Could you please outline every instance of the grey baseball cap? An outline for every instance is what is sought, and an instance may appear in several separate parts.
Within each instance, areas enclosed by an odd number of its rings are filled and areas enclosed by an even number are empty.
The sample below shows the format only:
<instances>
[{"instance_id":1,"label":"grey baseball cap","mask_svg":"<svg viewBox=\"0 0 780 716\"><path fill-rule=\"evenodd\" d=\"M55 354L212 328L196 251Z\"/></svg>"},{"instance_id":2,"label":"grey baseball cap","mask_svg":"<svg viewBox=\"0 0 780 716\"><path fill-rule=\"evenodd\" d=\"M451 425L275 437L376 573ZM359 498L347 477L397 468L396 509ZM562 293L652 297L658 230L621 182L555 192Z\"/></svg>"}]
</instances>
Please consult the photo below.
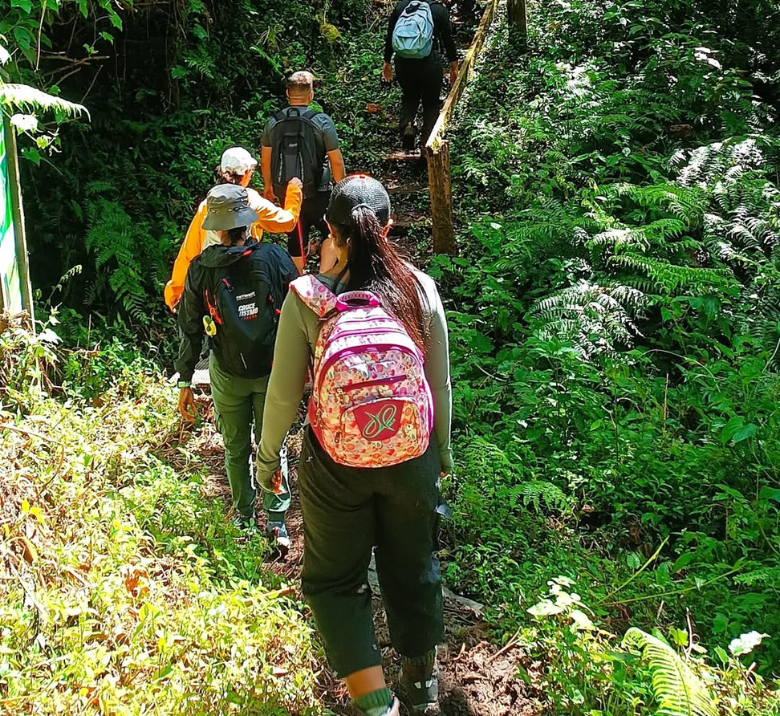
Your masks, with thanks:
<instances>
[{"instance_id":1,"label":"grey baseball cap","mask_svg":"<svg viewBox=\"0 0 780 716\"><path fill-rule=\"evenodd\" d=\"M203 230L224 231L253 224L259 219L258 214L250 207L247 190L243 187L232 184L214 186L207 195L207 215L202 224Z\"/></svg>"}]
</instances>

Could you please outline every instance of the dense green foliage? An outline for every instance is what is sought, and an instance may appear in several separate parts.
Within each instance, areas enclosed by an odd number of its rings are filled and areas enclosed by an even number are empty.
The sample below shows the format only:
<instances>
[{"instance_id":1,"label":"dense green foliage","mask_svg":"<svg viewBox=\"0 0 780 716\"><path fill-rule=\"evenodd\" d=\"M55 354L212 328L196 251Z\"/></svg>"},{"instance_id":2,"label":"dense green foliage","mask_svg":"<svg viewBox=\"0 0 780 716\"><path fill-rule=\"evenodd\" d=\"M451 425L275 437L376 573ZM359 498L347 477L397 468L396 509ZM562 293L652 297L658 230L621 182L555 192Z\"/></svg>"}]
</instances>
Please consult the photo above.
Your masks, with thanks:
<instances>
[{"instance_id":1,"label":"dense green foliage","mask_svg":"<svg viewBox=\"0 0 780 716\"><path fill-rule=\"evenodd\" d=\"M463 219L486 213L471 224L461 259L436 259L437 273L450 299L461 470L451 492L456 505L448 577L487 601L506 624L525 621L523 604L559 574L567 574L604 624L684 628L687 613L708 646L722 648L746 630L780 634L780 508L777 399L780 196L775 168L780 143L775 132L778 64L760 49L768 40L744 14L719 13L711 4L650 2L609 5L588 1L536 7L531 51L517 61L518 45L499 37L484 62L455 135L455 180ZM560 709L607 708L608 713L633 713L628 705L605 707L604 697L592 693L582 704L578 685L563 698ZM780 651L774 638L752 655L767 674L775 671ZM777 11L755 3L756 16Z\"/></svg>"},{"instance_id":2,"label":"dense green foliage","mask_svg":"<svg viewBox=\"0 0 780 716\"><path fill-rule=\"evenodd\" d=\"M45 152L27 143L22 152L29 160L24 173L33 278L44 303L54 285L62 286L52 297L54 302L107 317L123 316L159 344L160 326L166 323L161 290L170 273L170 265L196 207L214 181L214 169L224 148L239 143L258 153L261 133L268 115L283 105L285 75L304 66L326 75L341 35L327 17L339 17L342 31L366 26L366 0L343 0L308 3L237 0L210 3L192 0L179 3L150 2L106 15L95 2L48 2L44 13L41 2L12 3L14 10L0 28L15 56L11 78L35 83L56 82L53 91L88 104L92 119L66 127L67 141L54 144L60 154L49 160ZM32 26L44 18L40 58L36 42L24 53ZM76 265L84 268L60 285L61 276ZM352 129L340 124L348 153ZM334 113L342 123L350 120L348 113ZM371 54L367 66L376 66L376 54Z\"/></svg>"},{"instance_id":3,"label":"dense green foliage","mask_svg":"<svg viewBox=\"0 0 780 716\"><path fill-rule=\"evenodd\" d=\"M179 439L174 397L154 365L139 358L125 359L117 346L105 351L60 351L62 400L50 399L34 381L24 379L22 370L42 372L43 362L55 359L51 347L41 350L50 334L31 341L19 328L11 328L0 339L5 379L0 381L0 422L13 425L3 429L0 456L3 466L14 465L13 479L0 479L0 570L0 615L2 650L0 665L0 709L5 713L214 714L240 713L273 716L314 713L311 630L294 605L260 567L267 546L260 536L248 543L224 516L222 503L203 493L206 479L198 444ZM100 393L100 399L86 399L80 392L89 380ZM25 407L26 416L14 424L13 407Z\"/></svg>"}]
</instances>

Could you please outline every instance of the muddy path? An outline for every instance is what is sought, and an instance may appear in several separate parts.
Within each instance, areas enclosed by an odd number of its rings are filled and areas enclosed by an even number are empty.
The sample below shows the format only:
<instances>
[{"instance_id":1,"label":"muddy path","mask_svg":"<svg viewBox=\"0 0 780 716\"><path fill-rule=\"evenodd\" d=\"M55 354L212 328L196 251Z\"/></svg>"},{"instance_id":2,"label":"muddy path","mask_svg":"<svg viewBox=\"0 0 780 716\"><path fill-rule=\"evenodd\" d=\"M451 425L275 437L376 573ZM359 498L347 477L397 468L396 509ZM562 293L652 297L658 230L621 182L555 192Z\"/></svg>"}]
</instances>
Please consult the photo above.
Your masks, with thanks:
<instances>
[{"instance_id":1,"label":"muddy path","mask_svg":"<svg viewBox=\"0 0 780 716\"><path fill-rule=\"evenodd\" d=\"M538 713L538 708L527 685L517 676L519 661L529 670L535 667L518 647L502 648L490 641L487 623L483 620L481 606L457 595L445 588L444 612L445 622L445 642L439 646L439 660L442 714L446 716L519 716ZM302 431L287 439L291 466L291 477L294 500L286 518L292 541L291 550L284 561L271 556L268 562L269 569L299 590L304 546L302 515L297 495L297 463L302 440ZM369 580L373 597L375 631L383 656L385 674L392 687L400 669L400 659L392 648L376 575L370 571ZM348 696L342 681L334 677L326 665L322 665L322 670L318 679L321 700L335 713L346 716L352 713L347 707ZM402 714L409 713L402 707Z\"/></svg>"},{"instance_id":2,"label":"muddy path","mask_svg":"<svg viewBox=\"0 0 780 716\"><path fill-rule=\"evenodd\" d=\"M540 704L533 691L518 675L519 663L530 673L542 667L531 661L518 646L503 647L491 641L489 624L483 619L483 607L444 588L445 641L439 646L440 699L442 716L520 716L541 713ZM419 266L424 266L431 253L430 203L426 162L418 153L411 156L400 151L400 136L386 132L378 135L377 149L383 158L375 175L386 187L392 199L394 224L391 234L403 251ZM302 439L302 432L299 426L288 440L293 502L286 519L292 543L289 554L282 560L277 553L268 555L265 567L293 591L298 604L303 604L300 583L304 546L303 521L297 494L297 465ZM204 489L209 496L230 502L230 491L224 471L221 439L208 420L192 438L188 447L200 455L209 470ZM369 572L369 581L373 597L375 631L382 652L385 675L392 689L400 669L400 658L393 650L375 573ZM343 682L333 675L326 663L312 663L312 669L316 674L320 700L334 715L347 716L354 713L348 707L349 698ZM477 0L456 0L451 6L454 31L462 53L469 45L485 5ZM397 126L397 106L372 104L366 109L370 114L381 114L384 126ZM385 0L375 0L387 12L391 4ZM442 91L442 102L449 89L446 81ZM408 716L408 711L402 705L402 716ZM204 397L204 408L211 401Z\"/></svg>"},{"instance_id":3,"label":"muddy path","mask_svg":"<svg viewBox=\"0 0 780 716\"><path fill-rule=\"evenodd\" d=\"M529 672L538 671L542 665L532 662L518 646L503 647L491 641L489 625L483 618L481 606L452 592L444 585L445 640L438 648L442 716L529 716L541 712L537 695L518 675L519 663ZM303 522L297 491L298 460L302 441L302 429L298 426L288 439L293 502L286 519L292 542L290 552L284 560L274 553L266 555L264 566L269 572L269 584L290 588L290 606L306 604L299 587L304 547ZM205 419L196 431L183 430L177 442L190 454L196 456L205 469L202 490L207 497L223 501L230 518L230 489L224 469L224 452L221 438L213 426L210 397L203 393L199 398L201 414ZM400 660L391 645L376 573L368 573L373 600L375 632L382 652L385 675L392 689L400 669ZM312 661L311 668L316 675L319 701L338 716L354 716L348 707L349 698L343 682L333 675L326 662ZM184 468L181 457L168 456L175 467ZM302 606L304 616L311 617L307 607ZM408 716L408 712L402 705L402 716ZM265 516L259 513L259 527Z\"/></svg>"}]
</instances>

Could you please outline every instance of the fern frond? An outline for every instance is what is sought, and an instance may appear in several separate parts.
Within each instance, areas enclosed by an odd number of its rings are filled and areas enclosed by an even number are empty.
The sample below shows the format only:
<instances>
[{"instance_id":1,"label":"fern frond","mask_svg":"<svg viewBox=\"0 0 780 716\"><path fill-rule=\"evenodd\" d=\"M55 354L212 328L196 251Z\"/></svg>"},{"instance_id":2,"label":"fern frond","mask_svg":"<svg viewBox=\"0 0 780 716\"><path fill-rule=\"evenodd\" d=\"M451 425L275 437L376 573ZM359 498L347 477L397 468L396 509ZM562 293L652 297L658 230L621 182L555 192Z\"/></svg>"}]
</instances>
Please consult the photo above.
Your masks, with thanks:
<instances>
[{"instance_id":1,"label":"fern frond","mask_svg":"<svg viewBox=\"0 0 780 716\"><path fill-rule=\"evenodd\" d=\"M522 499L525 506L532 506L537 512L541 511L542 503L549 510L553 510L564 511L571 507L572 503L571 498L567 495L558 487L552 483L539 480L530 481L522 483L513 489L513 497Z\"/></svg>"},{"instance_id":2,"label":"fern frond","mask_svg":"<svg viewBox=\"0 0 780 716\"><path fill-rule=\"evenodd\" d=\"M718 711L706 687L690 668L670 646L659 639L637 628L630 628L624 636L623 645L638 648L651 669L654 695L659 704L658 714L665 716L718 716Z\"/></svg>"},{"instance_id":3,"label":"fern frond","mask_svg":"<svg viewBox=\"0 0 780 716\"><path fill-rule=\"evenodd\" d=\"M79 116L83 114L90 116L88 110L81 104L73 103L27 85L0 82L0 105L16 108L31 109L58 110L69 116Z\"/></svg>"}]
</instances>

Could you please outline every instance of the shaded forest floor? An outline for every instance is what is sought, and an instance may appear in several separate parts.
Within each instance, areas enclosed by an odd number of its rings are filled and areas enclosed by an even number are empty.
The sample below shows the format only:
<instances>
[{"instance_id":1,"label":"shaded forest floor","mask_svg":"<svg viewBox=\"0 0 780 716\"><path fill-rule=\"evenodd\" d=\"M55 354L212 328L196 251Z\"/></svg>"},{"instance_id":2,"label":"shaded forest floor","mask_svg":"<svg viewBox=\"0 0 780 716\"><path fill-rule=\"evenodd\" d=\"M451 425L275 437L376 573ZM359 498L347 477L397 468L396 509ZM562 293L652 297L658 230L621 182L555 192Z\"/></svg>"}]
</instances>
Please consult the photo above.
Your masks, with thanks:
<instances>
[{"instance_id":1,"label":"shaded forest floor","mask_svg":"<svg viewBox=\"0 0 780 716\"><path fill-rule=\"evenodd\" d=\"M442 714L446 716L517 716L540 713L540 707L529 686L517 677L517 664L520 660L532 671L539 668L528 660L517 645L504 648L494 643L489 626L483 619L484 607L445 590L445 620L446 640L439 649ZM303 433L297 432L288 439L293 503L287 515L287 522L292 542L289 554L283 559L273 552L267 556L264 566L297 592L297 598L302 601L300 591L300 576L303 560L303 522L297 495L297 462ZM206 466L207 476L204 481L204 494L210 499L220 499L229 512L230 492L225 474L220 437L207 423L195 435L185 437L187 449L200 457ZM388 679L394 679L400 668L399 658L392 648L381 599L379 586L373 566L368 578L373 595L375 629ZM345 710L349 700L343 682L333 676L326 665L316 667L318 690L324 703L337 713L349 715L349 710Z\"/></svg>"}]
</instances>

